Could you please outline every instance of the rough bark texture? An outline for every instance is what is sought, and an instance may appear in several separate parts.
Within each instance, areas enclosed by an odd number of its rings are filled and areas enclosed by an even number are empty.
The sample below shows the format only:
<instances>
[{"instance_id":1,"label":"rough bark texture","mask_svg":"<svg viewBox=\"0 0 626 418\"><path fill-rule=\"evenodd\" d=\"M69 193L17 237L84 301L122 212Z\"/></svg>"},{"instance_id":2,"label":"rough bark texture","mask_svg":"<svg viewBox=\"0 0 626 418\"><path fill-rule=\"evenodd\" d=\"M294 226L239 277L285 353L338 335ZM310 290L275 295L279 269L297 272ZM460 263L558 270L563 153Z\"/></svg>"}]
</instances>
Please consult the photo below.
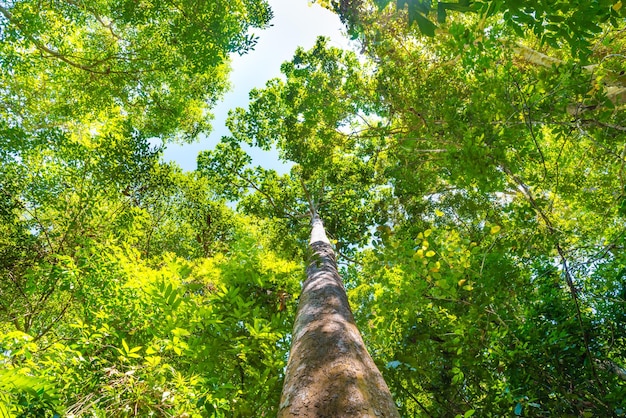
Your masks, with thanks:
<instances>
[{"instance_id":1,"label":"rough bark texture","mask_svg":"<svg viewBox=\"0 0 626 418\"><path fill-rule=\"evenodd\" d=\"M400 417L388 388L367 350L354 321L343 284L338 272L335 256L318 217L314 217L310 246L313 253L301 294L293 331L293 340L281 400L278 417Z\"/></svg>"}]
</instances>

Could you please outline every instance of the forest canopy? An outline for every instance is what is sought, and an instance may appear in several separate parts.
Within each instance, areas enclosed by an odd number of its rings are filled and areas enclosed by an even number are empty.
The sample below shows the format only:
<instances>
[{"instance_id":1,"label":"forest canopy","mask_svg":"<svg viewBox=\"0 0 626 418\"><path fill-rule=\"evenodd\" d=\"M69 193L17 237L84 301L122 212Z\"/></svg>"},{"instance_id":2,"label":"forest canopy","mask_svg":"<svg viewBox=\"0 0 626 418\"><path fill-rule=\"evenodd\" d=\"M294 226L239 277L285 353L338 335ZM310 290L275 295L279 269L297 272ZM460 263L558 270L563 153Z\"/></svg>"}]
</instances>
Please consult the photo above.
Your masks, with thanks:
<instances>
[{"instance_id":1,"label":"forest canopy","mask_svg":"<svg viewBox=\"0 0 626 418\"><path fill-rule=\"evenodd\" d=\"M402 416L435 417L621 417L626 416L626 27L622 1L490 1L364 0L318 1L340 16L360 52L340 50L321 37L309 51L300 47L280 69L282 75L251 91L247 107L230 110L227 136L213 149L200 152L196 171L186 172L161 157L166 144L194 141L210 132L211 111L229 87L229 55L251 52L257 39L252 31L271 25L273 13L266 0L217 1L17 0L0 3L0 417L104 416L254 417L278 414L296 312L306 274L311 215L315 212L323 219L354 316L355 323ZM247 147L276 150L293 168L285 174L250 164Z\"/></svg>"}]
</instances>

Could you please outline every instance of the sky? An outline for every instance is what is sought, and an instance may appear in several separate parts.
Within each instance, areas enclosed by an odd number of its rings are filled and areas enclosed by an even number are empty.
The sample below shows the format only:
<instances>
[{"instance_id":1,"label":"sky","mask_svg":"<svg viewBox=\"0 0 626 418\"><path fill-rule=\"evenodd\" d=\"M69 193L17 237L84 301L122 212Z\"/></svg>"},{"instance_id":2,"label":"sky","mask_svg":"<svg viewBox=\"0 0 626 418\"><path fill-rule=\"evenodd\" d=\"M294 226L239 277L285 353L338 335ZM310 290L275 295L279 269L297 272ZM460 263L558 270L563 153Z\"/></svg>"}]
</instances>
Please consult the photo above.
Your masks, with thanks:
<instances>
[{"instance_id":1,"label":"sky","mask_svg":"<svg viewBox=\"0 0 626 418\"><path fill-rule=\"evenodd\" d=\"M343 28L338 16L316 4L310 5L307 0L268 0L274 14L271 27L265 30L253 32L260 38L254 50L243 56L232 54L232 71L230 75L231 89L213 111L215 117L212 123L213 129L209 136L204 136L196 143L183 145L169 144L164 153L164 160L174 161L185 170L196 170L196 157L200 151L212 149L222 136L231 134L225 126L228 111L237 107L247 107L249 90L256 87L263 87L268 80L280 76L280 64L291 59L298 45L308 50L313 47L318 36L328 36L331 40L331 45L349 49L349 41L343 34ZM257 149L247 149L253 160L253 165L260 165L268 169L274 169L280 173L286 173L292 164L280 162L276 151L265 152Z\"/></svg>"}]
</instances>

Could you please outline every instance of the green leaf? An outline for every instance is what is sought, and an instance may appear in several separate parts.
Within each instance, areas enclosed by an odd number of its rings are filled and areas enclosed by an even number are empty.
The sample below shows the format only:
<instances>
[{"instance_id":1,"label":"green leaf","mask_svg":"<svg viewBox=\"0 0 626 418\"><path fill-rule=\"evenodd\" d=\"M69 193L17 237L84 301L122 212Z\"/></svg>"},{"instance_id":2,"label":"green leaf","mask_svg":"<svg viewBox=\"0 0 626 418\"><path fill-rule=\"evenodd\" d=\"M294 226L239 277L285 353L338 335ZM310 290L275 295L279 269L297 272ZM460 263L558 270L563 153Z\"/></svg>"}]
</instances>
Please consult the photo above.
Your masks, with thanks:
<instances>
[{"instance_id":1,"label":"green leaf","mask_svg":"<svg viewBox=\"0 0 626 418\"><path fill-rule=\"evenodd\" d=\"M163 294L164 299L168 300L172 293L172 285L173 284L169 283L165 290L164 295Z\"/></svg>"},{"instance_id":2,"label":"green leaf","mask_svg":"<svg viewBox=\"0 0 626 418\"><path fill-rule=\"evenodd\" d=\"M182 302L184 300L181 298L177 298L171 306L173 311L177 310Z\"/></svg>"},{"instance_id":3,"label":"green leaf","mask_svg":"<svg viewBox=\"0 0 626 418\"><path fill-rule=\"evenodd\" d=\"M177 290L173 290L170 295L167 299L167 304L171 306L174 302L177 297L178 293L178 291Z\"/></svg>"},{"instance_id":4,"label":"green leaf","mask_svg":"<svg viewBox=\"0 0 626 418\"><path fill-rule=\"evenodd\" d=\"M441 3L438 3L437 12L437 19L438 23L442 24L445 23L447 15L446 14L446 8L444 4L444 3L439 2Z\"/></svg>"},{"instance_id":5,"label":"green leaf","mask_svg":"<svg viewBox=\"0 0 626 418\"><path fill-rule=\"evenodd\" d=\"M414 12L409 11L409 23L410 25L416 22L418 26L420 31L427 36L434 37L437 26L433 23L426 17L416 10L412 11Z\"/></svg>"},{"instance_id":6,"label":"green leaf","mask_svg":"<svg viewBox=\"0 0 626 418\"><path fill-rule=\"evenodd\" d=\"M125 353L130 353L130 350L128 345L125 340L124 338L122 341L122 345Z\"/></svg>"}]
</instances>

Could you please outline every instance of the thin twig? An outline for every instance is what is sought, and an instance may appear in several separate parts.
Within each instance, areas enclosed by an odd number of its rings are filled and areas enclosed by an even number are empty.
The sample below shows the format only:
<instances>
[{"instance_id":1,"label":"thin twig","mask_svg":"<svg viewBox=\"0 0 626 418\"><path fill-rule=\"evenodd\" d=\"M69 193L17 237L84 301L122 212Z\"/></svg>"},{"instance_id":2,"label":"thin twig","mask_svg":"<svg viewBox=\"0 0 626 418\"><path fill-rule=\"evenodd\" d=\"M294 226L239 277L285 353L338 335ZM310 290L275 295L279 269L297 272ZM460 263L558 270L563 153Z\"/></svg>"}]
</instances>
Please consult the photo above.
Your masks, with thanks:
<instances>
[{"instance_id":1,"label":"thin twig","mask_svg":"<svg viewBox=\"0 0 626 418\"><path fill-rule=\"evenodd\" d=\"M394 379L394 380L399 387L413 400L428 417L434 418L434 417L418 399L413 395L411 391L410 391L406 388L396 379Z\"/></svg>"},{"instance_id":2,"label":"thin twig","mask_svg":"<svg viewBox=\"0 0 626 418\"><path fill-rule=\"evenodd\" d=\"M248 178L244 176L238 170L233 173L238 176L242 180L250 187L265 197L273 208L278 212L281 212L288 217L296 220L301 217L292 213L283 208L279 208L274 201L271 195L270 195L264 191Z\"/></svg>"},{"instance_id":3,"label":"thin twig","mask_svg":"<svg viewBox=\"0 0 626 418\"><path fill-rule=\"evenodd\" d=\"M544 181L548 178L548 171L544 155L541 149L535 134L533 127L531 113L531 109L523 92L518 82L514 79L514 83L517 88L519 93L522 98L524 106L523 111L525 121L536 148L539 153L543 168L544 174Z\"/></svg>"}]
</instances>

